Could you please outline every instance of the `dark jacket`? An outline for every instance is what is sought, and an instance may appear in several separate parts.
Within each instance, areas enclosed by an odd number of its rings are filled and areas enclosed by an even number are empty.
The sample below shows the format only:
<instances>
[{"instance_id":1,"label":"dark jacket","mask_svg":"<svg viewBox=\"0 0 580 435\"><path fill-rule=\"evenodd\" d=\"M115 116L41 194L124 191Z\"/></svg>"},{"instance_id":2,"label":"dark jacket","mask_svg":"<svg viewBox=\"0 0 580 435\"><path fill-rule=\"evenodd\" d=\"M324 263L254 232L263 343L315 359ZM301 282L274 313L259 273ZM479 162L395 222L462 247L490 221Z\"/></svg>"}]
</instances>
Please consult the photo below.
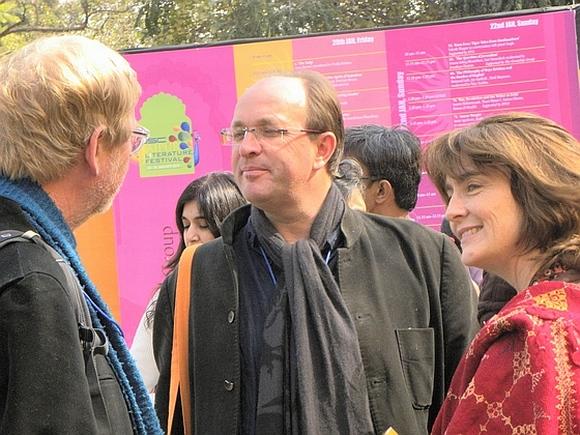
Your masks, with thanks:
<instances>
[{"instance_id":1,"label":"dark jacket","mask_svg":"<svg viewBox=\"0 0 580 435\"><path fill-rule=\"evenodd\" d=\"M390 425L401 434L426 434L443 400L454 370L477 328L475 317L476 301L469 279L455 249L446 237L407 220L386 218L347 210L340 227L345 238L344 247L338 249L338 270L339 284L345 301L355 321L366 375L371 411L376 433L383 433ZM233 213L225 222L222 231L223 238L208 243L198 249L192 273L190 345L191 400L193 425L196 434L237 434L240 420L240 359L238 317L238 271L234 266L236 253L232 248L233 239L247 221L250 207L244 207ZM162 286L154 324L154 348L160 375L156 397L156 406L162 425L166 425L175 282L175 276L170 276ZM182 431L178 423L174 434Z\"/></svg>"},{"instance_id":2,"label":"dark jacket","mask_svg":"<svg viewBox=\"0 0 580 435\"><path fill-rule=\"evenodd\" d=\"M46 249L35 243L20 242L9 244L0 249L0 434L91 434L102 433L97 429L79 336L79 330L73 304L65 287L66 279L62 270ZM18 205L9 200L0 197L0 230L18 230L23 232L32 229ZM108 382L118 382L114 378Z\"/></svg>"},{"instance_id":3,"label":"dark jacket","mask_svg":"<svg viewBox=\"0 0 580 435\"><path fill-rule=\"evenodd\" d=\"M508 283L500 277L491 273L484 271L482 282L480 286L480 291L477 314L480 325L482 325L501 310L503 306L517 294L516 290Z\"/></svg>"}]
</instances>

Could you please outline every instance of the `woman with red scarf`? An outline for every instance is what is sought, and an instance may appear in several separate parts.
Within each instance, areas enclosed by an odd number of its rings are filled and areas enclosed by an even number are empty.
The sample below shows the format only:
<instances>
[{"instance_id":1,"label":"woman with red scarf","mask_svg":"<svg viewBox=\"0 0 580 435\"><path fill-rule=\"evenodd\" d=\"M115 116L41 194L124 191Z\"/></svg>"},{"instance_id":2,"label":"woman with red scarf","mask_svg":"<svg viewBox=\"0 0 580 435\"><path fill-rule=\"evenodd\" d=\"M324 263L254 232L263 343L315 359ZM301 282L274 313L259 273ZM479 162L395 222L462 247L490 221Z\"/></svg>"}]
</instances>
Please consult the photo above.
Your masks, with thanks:
<instances>
[{"instance_id":1,"label":"woman with red scarf","mask_svg":"<svg viewBox=\"0 0 580 435\"><path fill-rule=\"evenodd\" d=\"M517 294L492 318L484 325L469 347L452 380L447 397L433 428L433 434L580 434L580 143L564 129L550 120L532 114L512 113L489 117L471 127L449 133L435 140L424 153L426 170L447 204L446 215L463 248L462 259L466 265L479 267L500 276L517 290Z\"/></svg>"}]
</instances>

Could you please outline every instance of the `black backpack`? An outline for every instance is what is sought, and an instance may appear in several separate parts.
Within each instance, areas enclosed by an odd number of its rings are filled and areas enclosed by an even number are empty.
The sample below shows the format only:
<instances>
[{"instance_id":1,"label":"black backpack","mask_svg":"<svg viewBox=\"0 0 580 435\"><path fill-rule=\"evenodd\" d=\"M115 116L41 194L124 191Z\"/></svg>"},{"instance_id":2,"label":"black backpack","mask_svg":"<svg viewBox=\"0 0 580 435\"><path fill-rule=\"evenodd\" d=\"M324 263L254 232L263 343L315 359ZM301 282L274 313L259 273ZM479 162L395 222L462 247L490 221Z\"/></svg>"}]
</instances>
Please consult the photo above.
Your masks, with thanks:
<instances>
[{"instance_id":1,"label":"black backpack","mask_svg":"<svg viewBox=\"0 0 580 435\"><path fill-rule=\"evenodd\" d=\"M60 254L44 241L38 234L31 230L24 232L13 230L0 231L0 249L8 244L21 242L34 243L44 248L54 259L62 270L66 280L65 289L73 306L79 329L79 339L85 362L85 371L89 387L98 433L104 435L133 434L134 432L126 403L118 381L112 368L107 358L109 343L105 332L101 329L93 327L88 307L82 292L82 288L73 270Z\"/></svg>"}]
</instances>

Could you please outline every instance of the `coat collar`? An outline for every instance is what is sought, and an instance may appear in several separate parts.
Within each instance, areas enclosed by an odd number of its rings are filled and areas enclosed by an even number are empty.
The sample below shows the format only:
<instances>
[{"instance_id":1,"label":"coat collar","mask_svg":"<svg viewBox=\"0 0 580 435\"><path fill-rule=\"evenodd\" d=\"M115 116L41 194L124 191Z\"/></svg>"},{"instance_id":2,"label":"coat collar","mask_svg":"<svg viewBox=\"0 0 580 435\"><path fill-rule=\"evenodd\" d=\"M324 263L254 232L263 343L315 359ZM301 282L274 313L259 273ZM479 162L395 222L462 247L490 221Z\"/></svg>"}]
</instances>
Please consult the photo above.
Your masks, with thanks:
<instances>
[{"instance_id":1,"label":"coat collar","mask_svg":"<svg viewBox=\"0 0 580 435\"><path fill-rule=\"evenodd\" d=\"M232 245L235 235L247 224L250 215L251 205L247 204L233 211L224 221L222 225L222 236L223 240L226 245ZM345 243L345 247L350 247L359 239L363 225L363 214L364 213L346 208L341 224L341 231L344 237Z\"/></svg>"}]
</instances>

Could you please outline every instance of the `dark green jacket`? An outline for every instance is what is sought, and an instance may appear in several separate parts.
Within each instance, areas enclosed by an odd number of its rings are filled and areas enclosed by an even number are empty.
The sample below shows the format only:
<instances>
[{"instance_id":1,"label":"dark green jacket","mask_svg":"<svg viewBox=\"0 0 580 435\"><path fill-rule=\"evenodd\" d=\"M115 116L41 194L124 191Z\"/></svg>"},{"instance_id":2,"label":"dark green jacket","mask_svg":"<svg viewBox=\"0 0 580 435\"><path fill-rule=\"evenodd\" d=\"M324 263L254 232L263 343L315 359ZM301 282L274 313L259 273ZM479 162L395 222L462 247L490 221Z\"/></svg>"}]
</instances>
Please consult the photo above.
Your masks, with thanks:
<instances>
[{"instance_id":1,"label":"dark green jacket","mask_svg":"<svg viewBox=\"0 0 580 435\"><path fill-rule=\"evenodd\" d=\"M427 433L443 400L454 370L477 328L475 295L468 276L455 248L445 236L407 220L385 218L377 215L365 214L347 209L341 225L346 244L338 250L338 280L345 301L356 324L367 381L371 411L376 433L383 433L390 425L400 434L420 434ZM193 425L196 434L237 434L240 420L240 359L238 317L238 281L232 242L249 217L249 207L242 207L229 216L223 226L222 237L199 248L193 268L190 321L190 363ZM156 397L156 408L163 426L167 423L167 411L175 277L170 275L162 287L158 303L154 329L154 346L160 377ZM182 430L178 421L175 432L180 434Z\"/></svg>"}]
</instances>

